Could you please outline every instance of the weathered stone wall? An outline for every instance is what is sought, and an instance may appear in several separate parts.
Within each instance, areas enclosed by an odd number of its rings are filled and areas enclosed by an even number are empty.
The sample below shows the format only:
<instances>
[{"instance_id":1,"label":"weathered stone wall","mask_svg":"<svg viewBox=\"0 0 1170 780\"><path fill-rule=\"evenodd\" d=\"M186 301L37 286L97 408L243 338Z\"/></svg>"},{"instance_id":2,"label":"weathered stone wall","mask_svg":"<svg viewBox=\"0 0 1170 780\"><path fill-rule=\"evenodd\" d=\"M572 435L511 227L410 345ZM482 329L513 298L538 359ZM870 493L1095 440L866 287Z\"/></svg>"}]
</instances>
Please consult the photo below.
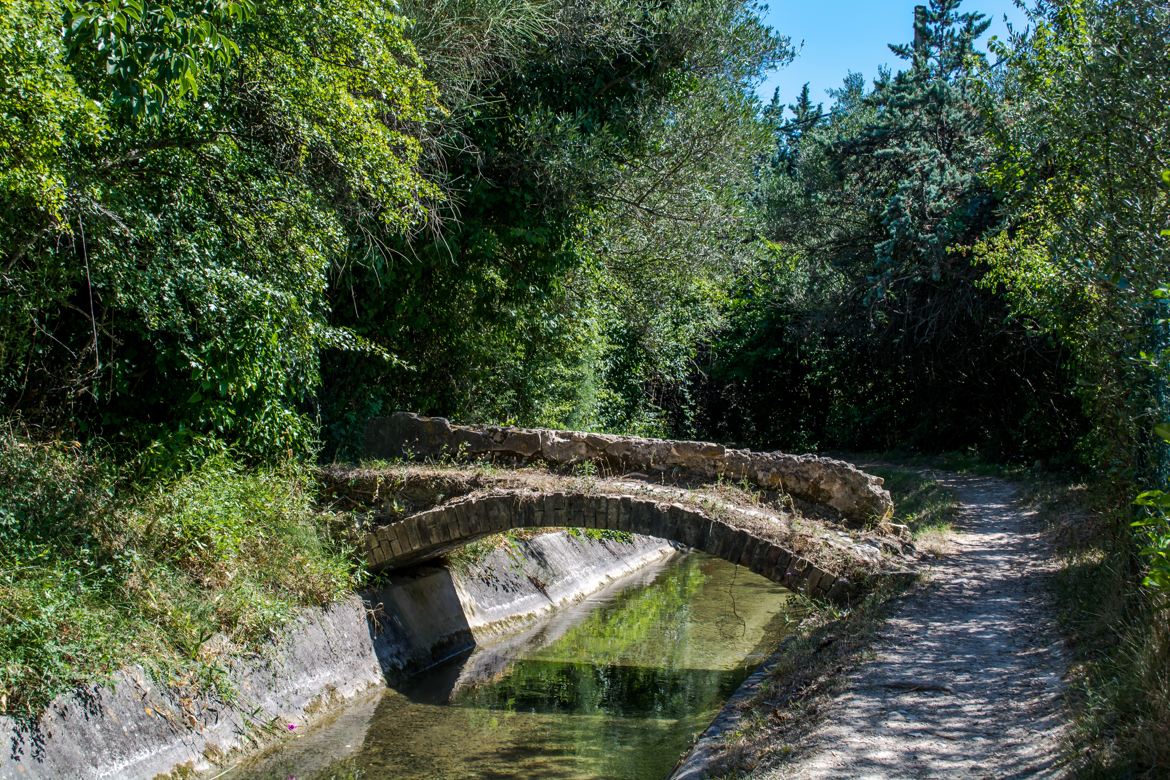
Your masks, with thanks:
<instances>
[{"instance_id":1,"label":"weathered stone wall","mask_svg":"<svg viewBox=\"0 0 1170 780\"><path fill-rule=\"evenodd\" d=\"M592 461L616 473L640 472L665 479L747 481L763 489L783 492L805 501L830 507L854 524L885 520L892 515L893 503L880 478L865 473L846 462L814 456L755 452L711 443L663 440L555 430L453 425L443 418L431 418L400 412L389 417L372 419L366 428L365 447L367 455L378 458L490 457L511 462L543 462L557 468Z\"/></svg>"}]
</instances>

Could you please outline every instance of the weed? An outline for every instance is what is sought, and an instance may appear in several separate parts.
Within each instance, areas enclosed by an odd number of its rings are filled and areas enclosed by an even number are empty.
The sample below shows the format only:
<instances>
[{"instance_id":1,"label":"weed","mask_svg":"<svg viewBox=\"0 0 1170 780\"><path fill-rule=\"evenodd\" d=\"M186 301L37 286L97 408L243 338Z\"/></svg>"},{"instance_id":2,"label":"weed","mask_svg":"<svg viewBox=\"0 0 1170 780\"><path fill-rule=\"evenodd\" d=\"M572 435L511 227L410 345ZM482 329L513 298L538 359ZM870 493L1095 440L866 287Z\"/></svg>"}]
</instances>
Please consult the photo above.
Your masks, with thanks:
<instances>
[{"instance_id":1,"label":"weed","mask_svg":"<svg viewBox=\"0 0 1170 780\"><path fill-rule=\"evenodd\" d=\"M303 468L245 469L220 450L168 477L157 474L145 488L127 488L126 476L142 477L133 458L118 464L107 450L56 441L39 441L11 428L0 429L0 701L4 711L24 717L35 715L51 698L80 684L107 680L121 667L139 661L162 677L229 695L216 653L209 650L208 638L222 637L229 646L254 645L306 605L323 605L355 587L362 577L345 539L345 523L337 516L314 508L313 480Z\"/></svg>"},{"instance_id":2,"label":"weed","mask_svg":"<svg viewBox=\"0 0 1170 780\"><path fill-rule=\"evenodd\" d=\"M1031 501L1051 529L1061 566L1055 582L1061 620L1073 652L1072 666L1074 727L1069 741L1080 777L1162 777L1170 766L1170 745L1164 736L1170 733L1170 622L1166 606L1140 585L1131 560L1132 547L1125 522L1129 509L1108 491L1093 491L1082 486L1042 483L1031 490Z\"/></svg>"},{"instance_id":3,"label":"weed","mask_svg":"<svg viewBox=\"0 0 1170 780\"><path fill-rule=\"evenodd\" d=\"M938 555L946 554L949 548L948 538L951 533L960 505L956 493L937 480L912 467L888 466L867 466L868 471L884 479L886 488L893 496L896 514L892 522L905 526L910 532L918 548L923 551Z\"/></svg>"}]
</instances>

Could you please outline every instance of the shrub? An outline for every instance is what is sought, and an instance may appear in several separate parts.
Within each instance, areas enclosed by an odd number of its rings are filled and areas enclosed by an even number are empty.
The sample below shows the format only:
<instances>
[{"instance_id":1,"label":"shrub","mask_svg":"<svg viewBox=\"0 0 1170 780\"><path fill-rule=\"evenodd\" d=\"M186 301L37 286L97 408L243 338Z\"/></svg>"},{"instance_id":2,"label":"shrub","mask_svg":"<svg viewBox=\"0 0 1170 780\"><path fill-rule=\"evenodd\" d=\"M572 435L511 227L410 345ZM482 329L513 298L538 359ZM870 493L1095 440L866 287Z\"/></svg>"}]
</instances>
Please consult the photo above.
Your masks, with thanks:
<instances>
[{"instance_id":1,"label":"shrub","mask_svg":"<svg viewBox=\"0 0 1170 780\"><path fill-rule=\"evenodd\" d=\"M54 696L81 683L104 680L127 663L140 662L160 675L214 680L215 658L206 653L206 640L220 633L234 646L254 646L305 606L326 604L355 587L363 575L356 567L339 517L316 509L313 480L305 468L287 464L263 469L245 468L221 450L181 472L155 478L144 488L127 488L128 466L117 467L110 452L66 442L37 440L10 427L0 429L0 711L32 716Z\"/></svg>"}]
</instances>

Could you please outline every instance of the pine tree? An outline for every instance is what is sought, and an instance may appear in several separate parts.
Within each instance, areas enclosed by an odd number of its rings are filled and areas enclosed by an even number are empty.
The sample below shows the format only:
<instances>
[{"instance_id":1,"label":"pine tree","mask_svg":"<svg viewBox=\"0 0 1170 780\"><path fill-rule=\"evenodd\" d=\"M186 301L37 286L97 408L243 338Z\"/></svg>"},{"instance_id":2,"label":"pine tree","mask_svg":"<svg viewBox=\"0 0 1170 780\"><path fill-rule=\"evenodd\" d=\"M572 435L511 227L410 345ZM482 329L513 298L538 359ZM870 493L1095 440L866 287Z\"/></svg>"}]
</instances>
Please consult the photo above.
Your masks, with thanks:
<instances>
[{"instance_id":1,"label":"pine tree","mask_svg":"<svg viewBox=\"0 0 1170 780\"><path fill-rule=\"evenodd\" d=\"M823 120L823 105L819 103L814 105L810 96L809 84L805 82L795 104L790 104L788 108L794 116L787 124L787 132L794 145L799 145L800 138Z\"/></svg>"},{"instance_id":2,"label":"pine tree","mask_svg":"<svg viewBox=\"0 0 1170 780\"><path fill-rule=\"evenodd\" d=\"M970 243L974 236L971 230L988 217L989 196L979 177L984 155L982 119L971 93L972 78L983 57L974 47L990 23L982 14L957 12L962 0L933 0L929 6L916 6L913 43L889 47L910 66L876 89L872 98L878 110L876 124L845 152L862 165L862 183L883 197L878 212L883 236L875 244L870 303L898 294L897 288L923 281L952 284L970 268L964 257L951 251L955 246Z\"/></svg>"}]
</instances>

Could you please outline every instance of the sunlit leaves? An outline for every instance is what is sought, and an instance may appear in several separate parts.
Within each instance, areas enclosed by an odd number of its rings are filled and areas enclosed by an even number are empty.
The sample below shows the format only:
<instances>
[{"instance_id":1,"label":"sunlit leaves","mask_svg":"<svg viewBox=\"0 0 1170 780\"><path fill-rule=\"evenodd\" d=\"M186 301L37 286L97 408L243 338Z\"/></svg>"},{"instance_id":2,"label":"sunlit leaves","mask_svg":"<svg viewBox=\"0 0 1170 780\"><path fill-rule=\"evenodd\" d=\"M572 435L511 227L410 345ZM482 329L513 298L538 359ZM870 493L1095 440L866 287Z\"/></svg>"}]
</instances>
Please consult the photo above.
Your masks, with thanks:
<instances>
[{"instance_id":1,"label":"sunlit leaves","mask_svg":"<svg viewBox=\"0 0 1170 780\"><path fill-rule=\"evenodd\" d=\"M160 3L149 0L65 0L67 29L65 40L74 59L93 63L104 75L102 82L109 91L108 100L137 117L158 116L168 101L198 96L201 82L215 72L225 69L240 52L239 45L229 34L231 27L242 23L255 12L254 0L182 0L170 3Z\"/></svg>"},{"instance_id":2,"label":"sunlit leaves","mask_svg":"<svg viewBox=\"0 0 1170 780\"><path fill-rule=\"evenodd\" d=\"M0 292L0 392L38 418L130 439L169 436L169 431L218 437L251 456L268 457L311 450L316 431L312 410L323 350L355 350L371 361L390 362L386 351L330 323L325 303L331 268L345 265L350 249L376 229L381 240L421 228L440 194L420 166L422 126L437 115L437 96L404 32L406 23L389 0L335 0L325 3L260 0L56 0L21 0L0 9L0 127L0 182L6 231Z\"/></svg>"}]
</instances>

